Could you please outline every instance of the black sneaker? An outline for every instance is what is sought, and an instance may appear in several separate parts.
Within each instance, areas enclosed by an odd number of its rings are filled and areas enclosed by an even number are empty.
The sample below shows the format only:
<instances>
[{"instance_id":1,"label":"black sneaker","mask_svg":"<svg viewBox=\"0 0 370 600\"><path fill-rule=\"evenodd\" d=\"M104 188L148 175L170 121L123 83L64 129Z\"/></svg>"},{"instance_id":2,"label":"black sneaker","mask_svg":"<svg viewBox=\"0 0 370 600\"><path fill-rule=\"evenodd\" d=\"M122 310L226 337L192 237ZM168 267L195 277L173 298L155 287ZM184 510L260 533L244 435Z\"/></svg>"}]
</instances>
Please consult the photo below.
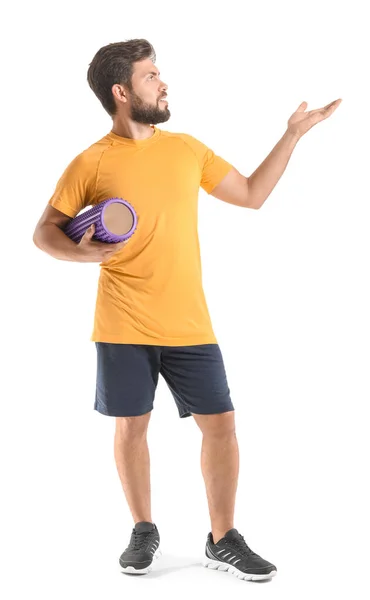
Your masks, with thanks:
<instances>
[{"instance_id":1,"label":"black sneaker","mask_svg":"<svg viewBox=\"0 0 370 600\"><path fill-rule=\"evenodd\" d=\"M270 578L276 575L277 570L275 566L262 558L250 549L246 543L243 536L235 528L231 528L215 545L211 531L208 535L205 550L206 557L203 562L203 566L213 569L217 569L221 571L229 571L240 579L251 580L261 580Z\"/></svg>"},{"instance_id":2,"label":"black sneaker","mask_svg":"<svg viewBox=\"0 0 370 600\"><path fill-rule=\"evenodd\" d=\"M146 574L150 572L152 568L152 562L162 554L159 548L160 538L156 524L144 521L136 523L133 529L129 545L121 555L119 561L120 565L124 573L142 574Z\"/></svg>"}]
</instances>

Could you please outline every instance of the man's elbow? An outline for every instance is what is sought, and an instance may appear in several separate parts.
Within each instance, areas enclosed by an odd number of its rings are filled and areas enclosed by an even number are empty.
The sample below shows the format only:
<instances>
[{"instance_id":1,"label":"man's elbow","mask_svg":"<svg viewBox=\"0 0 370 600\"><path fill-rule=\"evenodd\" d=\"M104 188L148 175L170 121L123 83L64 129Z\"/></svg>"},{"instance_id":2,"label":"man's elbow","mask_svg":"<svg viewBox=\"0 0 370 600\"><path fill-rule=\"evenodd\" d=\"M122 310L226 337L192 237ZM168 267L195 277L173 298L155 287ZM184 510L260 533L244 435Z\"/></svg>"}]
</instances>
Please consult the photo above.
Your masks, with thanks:
<instances>
[{"instance_id":1,"label":"man's elbow","mask_svg":"<svg viewBox=\"0 0 370 600\"><path fill-rule=\"evenodd\" d=\"M39 236L40 231L40 227L41 226L37 225L34 231L32 241L33 239L33 242L37 248L41 249L40 245Z\"/></svg>"},{"instance_id":2,"label":"man's elbow","mask_svg":"<svg viewBox=\"0 0 370 600\"><path fill-rule=\"evenodd\" d=\"M254 202L252 197L249 195L247 195L247 199L245 202L244 206L251 209L258 210L261 206Z\"/></svg>"},{"instance_id":3,"label":"man's elbow","mask_svg":"<svg viewBox=\"0 0 370 600\"><path fill-rule=\"evenodd\" d=\"M258 205L255 200L253 196L250 184L249 178L245 176L246 184L246 198L244 203L244 207L256 210L260 208L261 205Z\"/></svg>"},{"instance_id":4,"label":"man's elbow","mask_svg":"<svg viewBox=\"0 0 370 600\"><path fill-rule=\"evenodd\" d=\"M252 204L247 204L246 207L252 209L257 210L261 208L261 206L259 206Z\"/></svg>"}]
</instances>

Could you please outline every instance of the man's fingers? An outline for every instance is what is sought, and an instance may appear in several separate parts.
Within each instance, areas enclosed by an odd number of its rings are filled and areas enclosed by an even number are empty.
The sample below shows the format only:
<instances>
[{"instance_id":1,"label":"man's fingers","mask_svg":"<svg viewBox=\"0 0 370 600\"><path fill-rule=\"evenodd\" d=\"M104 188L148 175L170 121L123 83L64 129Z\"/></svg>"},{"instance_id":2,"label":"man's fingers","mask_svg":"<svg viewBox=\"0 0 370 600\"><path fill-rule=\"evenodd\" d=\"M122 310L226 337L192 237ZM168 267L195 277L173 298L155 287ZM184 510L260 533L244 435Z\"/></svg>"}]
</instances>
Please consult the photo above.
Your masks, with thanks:
<instances>
[{"instance_id":1,"label":"man's fingers","mask_svg":"<svg viewBox=\"0 0 370 600\"><path fill-rule=\"evenodd\" d=\"M338 99L321 108L312 110L307 113L308 114L313 114L321 112L327 111L332 108L336 103L338 107L342 100L343 99Z\"/></svg>"},{"instance_id":2,"label":"man's fingers","mask_svg":"<svg viewBox=\"0 0 370 600\"><path fill-rule=\"evenodd\" d=\"M112 246L106 249L104 254L108 256L112 255L113 254L123 248L123 247L127 242L129 240L125 240L127 241L116 243L109 246Z\"/></svg>"},{"instance_id":3,"label":"man's fingers","mask_svg":"<svg viewBox=\"0 0 370 600\"><path fill-rule=\"evenodd\" d=\"M91 239L94 234L95 230L95 226L93 223L86 231L84 235L85 238Z\"/></svg>"},{"instance_id":4,"label":"man's fingers","mask_svg":"<svg viewBox=\"0 0 370 600\"><path fill-rule=\"evenodd\" d=\"M117 250L123 247L129 240L128 238L127 240L126 240L122 242L118 242L115 246Z\"/></svg>"}]
</instances>

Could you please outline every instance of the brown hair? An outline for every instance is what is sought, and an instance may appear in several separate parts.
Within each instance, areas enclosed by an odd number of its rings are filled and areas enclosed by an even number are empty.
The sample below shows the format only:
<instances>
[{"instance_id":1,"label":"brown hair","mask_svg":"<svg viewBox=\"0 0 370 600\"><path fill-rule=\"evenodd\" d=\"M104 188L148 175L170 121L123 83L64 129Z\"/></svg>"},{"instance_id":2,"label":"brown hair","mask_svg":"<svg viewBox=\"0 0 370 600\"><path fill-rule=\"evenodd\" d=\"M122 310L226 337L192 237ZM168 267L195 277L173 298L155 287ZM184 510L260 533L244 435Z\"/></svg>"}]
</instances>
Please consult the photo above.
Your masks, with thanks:
<instances>
[{"instance_id":1,"label":"brown hair","mask_svg":"<svg viewBox=\"0 0 370 600\"><path fill-rule=\"evenodd\" d=\"M133 63L148 58L155 62L156 56L153 46L146 39L132 39L124 42L111 43L99 49L95 55L89 66L87 74L87 80L90 87L100 101L102 105L111 117L116 114L117 108L112 91L112 86L117 83L125 85L132 91L132 85Z\"/></svg>"}]
</instances>

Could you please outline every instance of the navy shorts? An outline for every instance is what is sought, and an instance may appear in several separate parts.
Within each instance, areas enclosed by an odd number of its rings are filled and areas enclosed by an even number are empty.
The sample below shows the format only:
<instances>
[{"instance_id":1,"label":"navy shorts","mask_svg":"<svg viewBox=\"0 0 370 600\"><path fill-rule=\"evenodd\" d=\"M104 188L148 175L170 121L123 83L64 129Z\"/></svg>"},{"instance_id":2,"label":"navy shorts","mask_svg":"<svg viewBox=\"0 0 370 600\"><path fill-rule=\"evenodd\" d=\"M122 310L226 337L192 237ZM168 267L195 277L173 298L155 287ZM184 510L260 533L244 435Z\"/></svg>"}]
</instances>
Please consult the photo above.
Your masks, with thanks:
<instances>
[{"instance_id":1,"label":"navy shorts","mask_svg":"<svg viewBox=\"0 0 370 600\"><path fill-rule=\"evenodd\" d=\"M209 344L185 346L165 346L95 342L97 351L97 379L94 409L105 415L114 416L139 416L152 411L155 393L160 373L165 380L175 400L180 418L191 416L191 413L202 414L216 414L234 410L227 381L222 355L218 344Z\"/></svg>"}]
</instances>

